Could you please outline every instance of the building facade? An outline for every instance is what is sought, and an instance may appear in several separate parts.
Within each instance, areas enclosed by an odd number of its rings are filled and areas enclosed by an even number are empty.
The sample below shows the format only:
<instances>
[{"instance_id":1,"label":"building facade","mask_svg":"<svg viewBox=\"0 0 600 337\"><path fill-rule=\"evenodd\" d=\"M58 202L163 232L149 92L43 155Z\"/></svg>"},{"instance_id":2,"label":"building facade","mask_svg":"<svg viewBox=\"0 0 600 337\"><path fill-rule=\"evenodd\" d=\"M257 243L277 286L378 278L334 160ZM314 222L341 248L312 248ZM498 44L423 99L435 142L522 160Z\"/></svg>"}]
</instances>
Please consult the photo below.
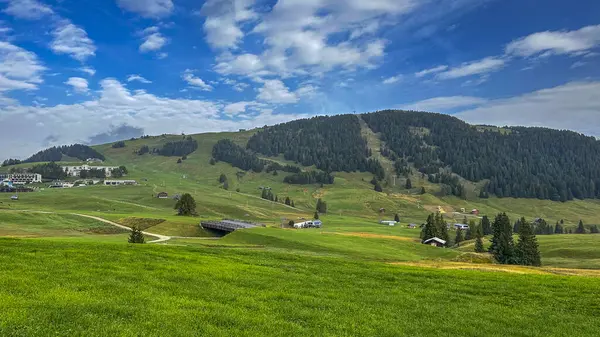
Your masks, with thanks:
<instances>
[{"instance_id":1,"label":"building facade","mask_svg":"<svg viewBox=\"0 0 600 337\"><path fill-rule=\"evenodd\" d=\"M112 174L112 170L117 169L118 169L118 167L110 166L97 166L83 165L80 165L76 166L64 166L62 167L65 172L67 176L76 177L80 177L81 173L81 171L88 171L92 169L100 170L104 170L105 174L106 177L110 177Z\"/></svg>"},{"instance_id":2,"label":"building facade","mask_svg":"<svg viewBox=\"0 0 600 337\"><path fill-rule=\"evenodd\" d=\"M21 184L40 183L42 182L42 178L41 174L33 173L24 173L4 174L0 173L0 181L2 181L6 180L10 181L14 184Z\"/></svg>"},{"instance_id":3,"label":"building facade","mask_svg":"<svg viewBox=\"0 0 600 337\"><path fill-rule=\"evenodd\" d=\"M104 185L111 186L130 185L137 185L137 181L133 180L105 180L104 183Z\"/></svg>"}]
</instances>

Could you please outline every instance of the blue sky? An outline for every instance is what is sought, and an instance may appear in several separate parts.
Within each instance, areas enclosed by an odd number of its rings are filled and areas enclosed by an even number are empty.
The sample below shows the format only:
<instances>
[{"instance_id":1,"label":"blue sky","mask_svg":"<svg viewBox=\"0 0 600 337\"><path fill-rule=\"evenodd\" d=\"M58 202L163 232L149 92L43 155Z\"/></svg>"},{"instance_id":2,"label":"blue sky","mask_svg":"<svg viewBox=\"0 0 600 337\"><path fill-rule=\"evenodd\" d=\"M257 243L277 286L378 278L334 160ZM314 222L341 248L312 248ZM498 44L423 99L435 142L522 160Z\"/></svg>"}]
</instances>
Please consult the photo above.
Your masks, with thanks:
<instances>
[{"instance_id":1,"label":"blue sky","mask_svg":"<svg viewBox=\"0 0 600 337\"><path fill-rule=\"evenodd\" d=\"M472 123L541 126L572 130L599 137L600 131L600 1L453 0L214 0L206 2L187 0L0 0L0 140L4 145L0 158L26 156L43 147L76 142L87 143L107 142L143 134L190 133L248 128L316 115L374 111L391 107L448 113Z\"/></svg>"}]
</instances>

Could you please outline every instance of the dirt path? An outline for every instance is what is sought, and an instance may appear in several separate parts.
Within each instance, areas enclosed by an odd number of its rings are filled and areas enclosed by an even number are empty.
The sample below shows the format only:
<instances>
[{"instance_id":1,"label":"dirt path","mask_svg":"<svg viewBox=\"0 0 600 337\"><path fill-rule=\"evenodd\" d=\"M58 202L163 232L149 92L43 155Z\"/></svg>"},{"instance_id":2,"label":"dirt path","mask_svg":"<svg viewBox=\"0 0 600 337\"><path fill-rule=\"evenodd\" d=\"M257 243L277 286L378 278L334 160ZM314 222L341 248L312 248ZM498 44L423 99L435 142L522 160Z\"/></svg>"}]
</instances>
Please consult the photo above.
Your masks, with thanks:
<instances>
[{"instance_id":1,"label":"dirt path","mask_svg":"<svg viewBox=\"0 0 600 337\"><path fill-rule=\"evenodd\" d=\"M94 216L75 213L70 213L73 215L84 217L100 221L120 228L123 229L130 231L132 230L131 228L99 217ZM171 239L171 237L169 236L162 235L143 231L142 233L145 235L152 236L158 238L155 240L150 241L147 243L158 243L165 242Z\"/></svg>"}]
</instances>

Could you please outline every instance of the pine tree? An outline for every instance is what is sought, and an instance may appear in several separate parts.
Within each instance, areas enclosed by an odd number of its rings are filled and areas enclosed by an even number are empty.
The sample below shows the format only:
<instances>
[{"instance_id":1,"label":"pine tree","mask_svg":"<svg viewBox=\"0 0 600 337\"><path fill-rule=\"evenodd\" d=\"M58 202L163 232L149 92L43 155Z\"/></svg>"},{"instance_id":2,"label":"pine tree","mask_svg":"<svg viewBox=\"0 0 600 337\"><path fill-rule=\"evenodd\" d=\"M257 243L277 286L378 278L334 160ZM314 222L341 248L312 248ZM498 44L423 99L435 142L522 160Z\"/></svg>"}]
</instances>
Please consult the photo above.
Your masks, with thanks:
<instances>
[{"instance_id":1,"label":"pine tree","mask_svg":"<svg viewBox=\"0 0 600 337\"><path fill-rule=\"evenodd\" d=\"M426 192L425 187L421 187L420 195L421 193L421 195L426 194Z\"/></svg>"},{"instance_id":2,"label":"pine tree","mask_svg":"<svg viewBox=\"0 0 600 337\"><path fill-rule=\"evenodd\" d=\"M291 201L289 197L286 197L285 200L284 204L285 203L287 205L291 205Z\"/></svg>"},{"instance_id":3,"label":"pine tree","mask_svg":"<svg viewBox=\"0 0 600 337\"><path fill-rule=\"evenodd\" d=\"M410 179L411 178L407 178L405 185L405 188L408 189L412 189L412 183Z\"/></svg>"},{"instance_id":4,"label":"pine tree","mask_svg":"<svg viewBox=\"0 0 600 337\"><path fill-rule=\"evenodd\" d=\"M563 228L561 224L557 221L557 224L556 222L554 233L557 234L563 234Z\"/></svg>"},{"instance_id":5,"label":"pine tree","mask_svg":"<svg viewBox=\"0 0 600 337\"><path fill-rule=\"evenodd\" d=\"M399 214L396 213L394 219L394 221L399 222L400 222L400 219Z\"/></svg>"},{"instance_id":6,"label":"pine tree","mask_svg":"<svg viewBox=\"0 0 600 337\"><path fill-rule=\"evenodd\" d=\"M319 218L319 213L315 211L313 218L316 220L320 219Z\"/></svg>"},{"instance_id":7,"label":"pine tree","mask_svg":"<svg viewBox=\"0 0 600 337\"><path fill-rule=\"evenodd\" d=\"M194 199L189 193L184 193L177 202L174 208L178 210L178 215L190 216L196 214L196 203Z\"/></svg>"},{"instance_id":8,"label":"pine tree","mask_svg":"<svg viewBox=\"0 0 600 337\"><path fill-rule=\"evenodd\" d=\"M141 244L145 243L145 239L144 235L137 225L132 226L132 230L128 239L128 242L131 243L141 243Z\"/></svg>"},{"instance_id":9,"label":"pine tree","mask_svg":"<svg viewBox=\"0 0 600 337\"><path fill-rule=\"evenodd\" d=\"M514 243L512 235L512 227L510 224L510 220L505 212L497 215L492 225L492 236L491 245L489 251L500 264L510 264L514 263L515 256L514 251Z\"/></svg>"},{"instance_id":10,"label":"pine tree","mask_svg":"<svg viewBox=\"0 0 600 337\"><path fill-rule=\"evenodd\" d=\"M422 242L423 242L431 238L439 236L438 235L438 231L435 223L434 214L430 214L428 217L426 222L422 229L421 236Z\"/></svg>"},{"instance_id":11,"label":"pine tree","mask_svg":"<svg viewBox=\"0 0 600 337\"><path fill-rule=\"evenodd\" d=\"M382 187L378 181L374 186L374 190L377 192L383 192L383 191Z\"/></svg>"},{"instance_id":12,"label":"pine tree","mask_svg":"<svg viewBox=\"0 0 600 337\"><path fill-rule=\"evenodd\" d=\"M482 230L483 236L492 234L492 231L490 222L488 217L483 215L480 226Z\"/></svg>"},{"instance_id":13,"label":"pine tree","mask_svg":"<svg viewBox=\"0 0 600 337\"><path fill-rule=\"evenodd\" d=\"M586 233L585 228L583 224L582 220L580 220L577 228L576 229L575 233L578 234L584 234Z\"/></svg>"},{"instance_id":14,"label":"pine tree","mask_svg":"<svg viewBox=\"0 0 600 337\"><path fill-rule=\"evenodd\" d=\"M532 228L531 224L523 218L521 220L518 243L515 248L516 261L521 265L539 266L541 265L541 261L539 249L536 237Z\"/></svg>"},{"instance_id":15,"label":"pine tree","mask_svg":"<svg viewBox=\"0 0 600 337\"><path fill-rule=\"evenodd\" d=\"M223 183L228 180L226 175L223 173L221 173L218 180L220 182L218 183Z\"/></svg>"},{"instance_id":16,"label":"pine tree","mask_svg":"<svg viewBox=\"0 0 600 337\"><path fill-rule=\"evenodd\" d=\"M446 222L444 219L442 214L438 213L435 217L435 222L438 232L439 238L448 242L450 239L448 232L448 227Z\"/></svg>"},{"instance_id":17,"label":"pine tree","mask_svg":"<svg viewBox=\"0 0 600 337\"><path fill-rule=\"evenodd\" d=\"M261 198L266 199L268 199L268 196L267 191L264 187L261 194Z\"/></svg>"},{"instance_id":18,"label":"pine tree","mask_svg":"<svg viewBox=\"0 0 600 337\"><path fill-rule=\"evenodd\" d=\"M463 236L462 231L463 233L462 229L457 229L456 233L455 242L456 246L460 246L460 244L463 240Z\"/></svg>"},{"instance_id":19,"label":"pine tree","mask_svg":"<svg viewBox=\"0 0 600 337\"><path fill-rule=\"evenodd\" d=\"M223 189L227 190L229 189L229 185L228 180L225 180L223 184Z\"/></svg>"},{"instance_id":20,"label":"pine tree","mask_svg":"<svg viewBox=\"0 0 600 337\"><path fill-rule=\"evenodd\" d=\"M596 234L600 232L597 226L598 225L592 225L590 228L590 233L592 234Z\"/></svg>"},{"instance_id":21,"label":"pine tree","mask_svg":"<svg viewBox=\"0 0 600 337\"><path fill-rule=\"evenodd\" d=\"M275 198L275 202L278 202L278 197L276 194Z\"/></svg>"},{"instance_id":22,"label":"pine tree","mask_svg":"<svg viewBox=\"0 0 600 337\"><path fill-rule=\"evenodd\" d=\"M514 224L513 229L513 233L518 233L519 231L520 225L520 221L522 220L518 219L517 219Z\"/></svg>"},{"instance_id":23,"label":"pine tree","mask_svg":"<svg viewBox=\"0 0 600 337\"><path fill-rule=\"evenodd\" d=\"M295 208L295 205L293 199L291 202L291 207Z\"/></svg>"},{"instance_id":24,"label":"pine tree","mask_svg":"<svg viewBox=\"0 0 600 337\"><path fill-rule=\"evenodd\" d=\"M478 229L476 228L478 227L473 219L469 222L469 226L465 234L465 240L469 240L473 239L474 236L475 238L475 233Z\"/></svg>"}]
</instances>

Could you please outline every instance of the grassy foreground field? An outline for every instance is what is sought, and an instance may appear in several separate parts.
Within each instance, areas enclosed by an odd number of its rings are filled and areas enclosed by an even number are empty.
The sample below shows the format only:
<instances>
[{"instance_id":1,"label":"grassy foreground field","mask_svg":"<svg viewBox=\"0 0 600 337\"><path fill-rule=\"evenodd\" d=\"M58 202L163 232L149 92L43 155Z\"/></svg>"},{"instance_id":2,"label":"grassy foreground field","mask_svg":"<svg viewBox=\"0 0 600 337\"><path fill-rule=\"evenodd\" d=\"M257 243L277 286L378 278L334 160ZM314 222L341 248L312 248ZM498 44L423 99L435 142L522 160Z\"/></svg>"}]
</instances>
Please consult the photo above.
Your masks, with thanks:
<instances>
[{"instance_id":1,"label":"grassy foreground field","mask_svg":"<svg viewBox=\"0 0 600 337\"><path fill-rule=\"evenodd\" d=\"M34 239L0 239L0 336L84 335L89 336L184 336L197 335L224 336L475 336L596 336L600 309L598 302L600 278L552 276L427 269L328 257L304 256L288 253L252 249L175 247L151 245L130 245L71 241L65 242Z\"/></svg>"}]
</instances>

